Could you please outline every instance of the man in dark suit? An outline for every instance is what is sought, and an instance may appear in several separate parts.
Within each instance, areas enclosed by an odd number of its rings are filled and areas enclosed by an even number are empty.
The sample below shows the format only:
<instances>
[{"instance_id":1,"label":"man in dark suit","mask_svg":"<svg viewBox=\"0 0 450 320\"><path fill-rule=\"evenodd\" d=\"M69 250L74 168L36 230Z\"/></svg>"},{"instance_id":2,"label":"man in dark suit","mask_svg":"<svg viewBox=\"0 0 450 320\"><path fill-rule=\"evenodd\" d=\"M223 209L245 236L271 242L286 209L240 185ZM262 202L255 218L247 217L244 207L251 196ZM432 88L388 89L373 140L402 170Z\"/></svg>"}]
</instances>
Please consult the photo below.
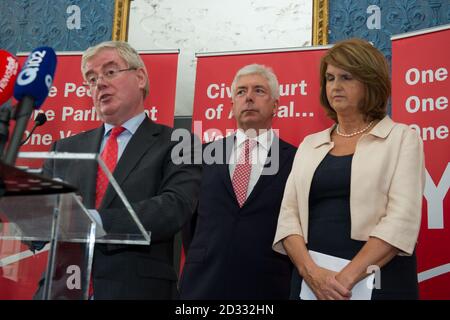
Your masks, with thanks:
<instances>
[{"instance_id":1,"label":"man in dark suit","mask_svg":"<svg viewBox=\"0 0 450 320\"><path fill-rule=\"evenodd\" d=\"M181 299L289 299L292 266L289 259L271 250L286 179L290 172L296 149L291 145L278 138L271 126L278 105L279 89L277 78L270 68L260 65L252 64L244 67L238 71L232 84L232 94L233 114L236 119L238 129L235 135L209 144L204 147L204 160L202 180L196 222L191 220L191 225L184 228L185 247L187 254L180 285Z\"/></svg>"},{"instance_id":2,"label":"man in dark suit","mask_svg":"<svg viewBox=\"0 0 450 320\"><path fill-rule=\"evenodd\" d=\"M98 128L58 141L53 145L52 150L62 152L100 153L106 164L111 163L114 176L145 229L151 232L151 245L123 245L95 244L92 272L93 294L94 299L171 299L177 297L177 274L174 269L174 236L191 216L197 201L202 166L188 163L179 164L180 157L186 158L187 154L172 152L178 142L171 140L173 129L153 122L144 114L144 100L149 91L148 76L143 62L136 51L126 43L110 41L100 44L87 50L82 59L83 76L90 88L95 107L104 124ZM103 181L96 164L85 161L75 161L67 166L67 162L47 161L44 166L44 173L64 180L76 186L86 207L98 209L103 227L107 233L124 234L135 231L134 225L122 202L111 186ZM176 148L189 151L191 143L184 141L187 149Z\"/></svg>"}]
</instances>

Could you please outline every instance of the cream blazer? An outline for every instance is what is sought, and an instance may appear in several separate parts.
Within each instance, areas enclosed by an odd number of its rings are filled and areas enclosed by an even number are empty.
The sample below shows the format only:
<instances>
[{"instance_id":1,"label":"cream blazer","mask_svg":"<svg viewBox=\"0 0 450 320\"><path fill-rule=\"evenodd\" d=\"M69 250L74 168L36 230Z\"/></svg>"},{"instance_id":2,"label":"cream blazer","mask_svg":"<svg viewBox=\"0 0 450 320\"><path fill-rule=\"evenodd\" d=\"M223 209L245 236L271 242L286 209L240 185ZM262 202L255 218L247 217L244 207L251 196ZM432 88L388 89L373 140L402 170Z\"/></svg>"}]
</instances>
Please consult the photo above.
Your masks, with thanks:
<instances>
[{"instance_id":1,"label":"cream blazer","mask_svg":"<svg viewBox=\"0 0 450 320\"><path fill-rule=\"evenodd\" d=\"M357 143L352 162L350 200L351 228L351 238L355 240L367 241L369 237L377 237L400 249L402 255L411 255L414 250L420 228L422 201L425 179L423 143L416 131L403 124L394 123L387 115L367 133L361 136ZM285 237L295 234L302 236L308 243L308 223L309 213L308 202L311 183L316 169L326 155L335 146L330 137L334 126L326 130L307 136L298 148L291 171L286 184L273 246L275 251L286 255L282 242Z\"/></svg>"}]
</instances>

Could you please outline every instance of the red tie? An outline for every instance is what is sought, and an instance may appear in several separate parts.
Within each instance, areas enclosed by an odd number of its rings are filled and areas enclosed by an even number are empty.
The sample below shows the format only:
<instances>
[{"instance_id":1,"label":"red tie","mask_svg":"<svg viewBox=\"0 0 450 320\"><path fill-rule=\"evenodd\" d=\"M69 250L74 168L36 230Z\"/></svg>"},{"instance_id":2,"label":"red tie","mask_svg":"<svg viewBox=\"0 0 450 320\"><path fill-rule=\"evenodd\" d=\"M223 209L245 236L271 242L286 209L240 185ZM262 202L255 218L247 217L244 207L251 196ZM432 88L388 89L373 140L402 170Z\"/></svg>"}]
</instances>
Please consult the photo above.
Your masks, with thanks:
<instances>
[{"instance_id":1,"label":"red tie","mask_svg":"<svg viewBox=\"0 0 450 320\"><path fill-rule=\"evenodd\" d=\"M244 148L239 157L238 161L236 165L232 179L232 184L240 207L242 207L246 199L251 170L251 153L257 142L254 140L247 139L244 143Z\"/></svg>"},{"instance_id":2,"label":"red tie","mask_svg":"<svg viewBox=\"0 0 450 320\"><path fill-rule=\"evenodd\" d=\"M117 163L118 155L118 146L117 137L126 129L122 127L114 127L111 131L110 135L101 154L101 157L105 164L107 166L111 173L113 173ZM107 177L103 170L99 166L97 172L96 191L96 195L95 208L98 209L100 205L106 191L109 182ZM93 290L92 271L91 273L89 288L89 298L93 297Z\"/></svg>"},{"instance_id":3,"label":"red tie","mask_svg":"<svg viewBox=\"0 0 450 320\"><path fill-rule=\"evenodd\" d=\"M122 127L114 127L111 131L110 135L101 154L101 157L105 164L108 168L111 173L113 173L117 163L118 155L118 146L117 137L126 129ZM100 205L106 191L109 182L107 177L99 165L97 173L96 192L96 197L95 208L98 209Z\"/></svg>"}]
</instances>

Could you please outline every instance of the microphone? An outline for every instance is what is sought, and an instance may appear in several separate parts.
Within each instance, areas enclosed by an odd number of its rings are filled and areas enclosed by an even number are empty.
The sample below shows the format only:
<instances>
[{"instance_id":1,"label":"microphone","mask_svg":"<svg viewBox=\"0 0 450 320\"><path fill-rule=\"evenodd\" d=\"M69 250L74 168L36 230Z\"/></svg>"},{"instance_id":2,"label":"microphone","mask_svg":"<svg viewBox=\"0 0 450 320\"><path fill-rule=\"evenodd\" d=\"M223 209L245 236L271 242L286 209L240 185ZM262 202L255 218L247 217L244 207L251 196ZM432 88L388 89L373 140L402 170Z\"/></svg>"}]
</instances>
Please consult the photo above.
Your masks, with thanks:
<instances>
[{"instance_id":1,"label":"microphone","mask_svg":"<svg viewBox=\"0 0 450 320\"><path fill-rule=\"evenodd\" d=\"M19 64L17 58L10 53L4 50L0 50L0 106L6 102L10 99L13 94L14 84L16 80L18 74L19 68ZM9 104L3 105L0 109L0 157L3 153L3 151L9 137L9 122L11 118L11 108Z\"/></svg>"},{"instance_id":2,"label":"microphone","mask_svg":"<svg viewBox=\"0 0 450 320\"><path fill-rule=\"evenodd\" d=\"M35 123L28 136L27 136L25 140L23 140L20 144L21 146L25 144L29 139L32 135L35 129L39 126L41 126L46 123L47 119L45 113L38 113L37 117L36 115Z\"/></svg>"},{"instance_id":3,"label":"microphone","mask_svg":"<svg viewBox=\"0 0 450 320\"><path fill-rule=\"evenodd\" d=\"M17 106L15 115L16 119L16 124L7 150L4 158L5 164L14 165L18 152L22 138L33 109L38 109L42 104L48 95L53 79L57 63L55 51L49 47L40 47L33 50L27 59L22 69L17 78L14 88L14 98L19 101Z\"/></svg>"}]
</instances>

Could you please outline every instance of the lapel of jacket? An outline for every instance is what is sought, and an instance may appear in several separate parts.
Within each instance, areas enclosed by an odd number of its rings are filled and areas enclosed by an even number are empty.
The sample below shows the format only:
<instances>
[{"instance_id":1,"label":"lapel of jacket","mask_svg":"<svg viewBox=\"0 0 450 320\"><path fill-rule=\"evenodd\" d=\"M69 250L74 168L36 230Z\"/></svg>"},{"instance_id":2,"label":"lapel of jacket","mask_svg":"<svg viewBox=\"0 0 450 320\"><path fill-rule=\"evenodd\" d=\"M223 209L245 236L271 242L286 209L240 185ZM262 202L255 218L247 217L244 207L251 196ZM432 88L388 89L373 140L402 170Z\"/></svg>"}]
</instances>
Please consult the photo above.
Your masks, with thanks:
<instances>
[{"instance_id":1,"label":"lapel of jacket","mask_svg":"<svg viewBox=\"0 0 450 320\"><path fill-rule=\"evenodd\" d=\"M97 162L90 160L79 160L74 162L75 169L73 166L70 170L69 168L70 174L76 175L75 180L84 204L89 208L95 208L95 195L97 171ZM98 153L104 132L104 127L103 125L87 133L77 142L76 148L77 152L90 153Z\"/></svg>"},{"instance_id":2,"label":"lapel of jacket","mask_svg":"<svg viewBox=\"0 0 450 320\"><path fill-rule=\"evenodd\" d=\"M120 186L137 164L142 157L157 139L161 129L146 117L142 123L129 141L118 162L113 175L119 185ZM113 189L111 185L109 185L105 193L105 195L99 208L104 208L108 206L117 194Z\"/></svg>"},{"instance_id":3,"label":"lapel of jacket","mask_svg":"<svg viewBox=\"0 0 450 320\"><path fill-rule=\"evenodd\" d=\"M279 137L275 136L269 151L265 165L261 174L259 178L252 191L245 202L244 205L251 202L254 198L261 194L264 189L269 185L273 183L273 181L286 163L288 159L288 152L285 151L288 149L288 145L283 141L279 139ZM279 153L277 158L276 153Z\"/></svg>"},{"instance_id":4,"label":"lapel of jacket","mask_svg":"<svg viewBox=\"0 0 450 320\"><path fill-rule=\"evenodd\" d=\"M233 200L238 204L236 196L233 188L231 179L229 171L229 160L234 146L235 134L223 139L223 145L220 147L224 148L223 150L223 159L222 163L218 165L219 174L225 186L225 188L230 195Z\"/></svg>"}]
</instances>

